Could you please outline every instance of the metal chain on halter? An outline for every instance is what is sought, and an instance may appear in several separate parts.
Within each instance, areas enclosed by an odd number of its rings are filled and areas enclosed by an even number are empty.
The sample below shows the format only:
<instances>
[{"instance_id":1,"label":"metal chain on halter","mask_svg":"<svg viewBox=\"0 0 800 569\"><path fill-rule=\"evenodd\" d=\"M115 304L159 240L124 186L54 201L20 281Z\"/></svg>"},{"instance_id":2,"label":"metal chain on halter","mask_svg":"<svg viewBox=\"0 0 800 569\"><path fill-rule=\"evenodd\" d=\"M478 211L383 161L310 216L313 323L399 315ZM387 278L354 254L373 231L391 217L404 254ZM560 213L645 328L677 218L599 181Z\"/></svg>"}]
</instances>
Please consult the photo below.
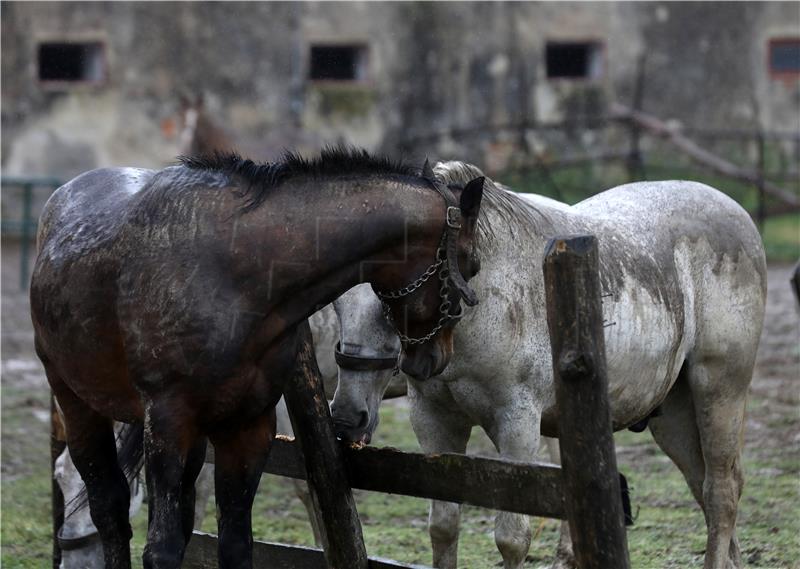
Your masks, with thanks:
<instances>
[{"instance_id":1,"label":"metal chain on halter","mask_svg":"<svg viewBox=\"0 0 800 569\"><path fill-rule=\"evenodd\" d=\"M409 295L421 287L431 277L444 262L445 258L439 258L444 249L440 247L437 251L437 261L429 266L421 276L408 285L398 290L386 292L376 292L377 296L382 299L398 299Z\"/></svg>"},{"instance_id":2,"label":"metal chain on halter","mask_svg":"<svg viewBox=\"0 0 800 569\"><path fill-rule=\"evenodd\" d=\"M452 304L449 298L450 291L449 278L449 270L446 264L438 271L438 277L440 281L439 295L441 300L438 310L440 314L437 323L429 333L424 336L414 338L400 332L395 322L388 304L383 301L383 311L385 316L395 330L401 342L409 345L422 344L433 338L444 326L448 321L461 318L464 312L451 316L450 311ZM420 287L422 283L428 280L432 274L428 268L425 272L422 277L407 287L399 290L411 289L408 293L398 296L391 296L380 293L377 294L382 298L400 298L409 294ZM442 265L444 259L440 259L437 263L430 267ZM441 247L437 251L437 259L443 250Z\"/></svg>"}]
</instances>

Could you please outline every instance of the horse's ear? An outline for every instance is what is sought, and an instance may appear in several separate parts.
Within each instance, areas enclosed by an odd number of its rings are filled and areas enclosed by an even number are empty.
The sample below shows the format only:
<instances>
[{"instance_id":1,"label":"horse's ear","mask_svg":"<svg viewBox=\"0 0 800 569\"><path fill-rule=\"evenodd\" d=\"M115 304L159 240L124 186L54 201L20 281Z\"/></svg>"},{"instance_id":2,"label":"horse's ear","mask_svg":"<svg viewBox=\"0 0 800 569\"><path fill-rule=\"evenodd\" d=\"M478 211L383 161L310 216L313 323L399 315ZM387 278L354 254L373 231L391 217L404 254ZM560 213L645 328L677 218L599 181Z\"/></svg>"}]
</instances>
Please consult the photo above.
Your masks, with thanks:
<instances>
[{"instance_id":1,"label":"horse's ear","mask_svg":"<svg viewBox=\"0 0 800 569\"><path fill-rule=\"evenodd\" d=\"M425 162L422 169L422 177L431 180L435 180L435 175L433 170L428 159L426 158Z\"/></svg>"},{"instance_id":2,"label":"horse's ear","mask_svg":"<svg viewBox=\"0 0 800 569\"><path fill-rule=\"evenodd\" d=\"M463 216L467 218L473 218L477 217L479 210L483 194L485 177L479 177L470 181L463 190L460 197L460 208Z\"/></svg>"}]
</instances>

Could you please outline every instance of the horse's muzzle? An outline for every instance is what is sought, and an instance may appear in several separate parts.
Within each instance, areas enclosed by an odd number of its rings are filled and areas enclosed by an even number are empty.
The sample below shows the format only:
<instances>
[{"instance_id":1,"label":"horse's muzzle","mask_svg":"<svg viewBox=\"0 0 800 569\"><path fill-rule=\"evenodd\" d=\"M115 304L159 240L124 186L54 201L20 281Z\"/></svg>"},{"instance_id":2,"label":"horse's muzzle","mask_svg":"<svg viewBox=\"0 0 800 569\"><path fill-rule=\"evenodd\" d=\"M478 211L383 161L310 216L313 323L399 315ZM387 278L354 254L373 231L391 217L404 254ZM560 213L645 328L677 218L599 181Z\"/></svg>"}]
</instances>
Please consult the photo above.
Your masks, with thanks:
<instances>
[{"instance_id":1,"label":"horse's muzzle","mask_svg":"<svg viewBox=\"0 0 800 569\"><path fill-rule=\"evenodd\" d=\"M400 360L400 369L406 374L412 378L419 381L424 381L443 372L449 362L449 356L441 346L439 342L435 341L419 346L409 346L404 350Z\"/></svg>"}]
</instances>

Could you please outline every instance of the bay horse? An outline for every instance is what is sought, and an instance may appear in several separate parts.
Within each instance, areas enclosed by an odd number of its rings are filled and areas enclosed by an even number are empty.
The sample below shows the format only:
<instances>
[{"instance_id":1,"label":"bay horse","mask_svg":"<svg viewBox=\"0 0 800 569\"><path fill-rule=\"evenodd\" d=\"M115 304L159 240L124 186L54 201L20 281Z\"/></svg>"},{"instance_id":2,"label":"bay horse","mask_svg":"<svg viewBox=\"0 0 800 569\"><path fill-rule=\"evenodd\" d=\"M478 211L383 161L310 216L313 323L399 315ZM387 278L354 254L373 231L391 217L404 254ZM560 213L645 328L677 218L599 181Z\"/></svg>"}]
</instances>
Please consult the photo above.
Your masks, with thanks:
<instances>
[{"instance_id":1,"label":"bay horse","mask_svg":"<svg viewBox=\"0 0 800 569\"><path fill-rule=\"evenodd\" d=\"M348 384L350 379L347 375L357 369L389 369L390 373L385 374L388 387L379 389L383 398L394 398L407 395L407 386L404 374L391 373L396 364L400 350L399 341L394 331L385 320L381 320L382 327L387 329L387 335L398 347L385 359L375 358L373 354L360 357L343 353L340 341L340 327L349 328L346 324L341 324L332 302L308 318L314 342L315 353L326 397L332 399L336 391L339 373L343 373ZM61 551L61 569L101 569L104 564L103 550L98 531L84 502L85 486L71 459L68 448L55 461L54 478L61 489L66 507L64 522L56 537ZM200 528L204 520L208 502L213 493L213 465L205 463L196 481L194 528ZM303 480L289 479L308 516L316 546L322 547L323 541L307 483ZM285 402L281 399L276 407L276 433L294 437L293 429ZM131 494L130 519L137 514L142 503L143 491L139 477L130 480ZM364 286L372 294L370 284L363 284L355 287L337 299L334 304L357 308L361 304L352 296L361 294ZM349 313L341 315L343 319L357 317ZM60 415L56 414L54 419L60 422ZM116 424L115 429L121 428L123 424ZM352 350L352 343L347 349Z\"/></svg>"},{"instance_id":2,"label":"bay horse","mask_svg":"<svg viewBox=\"0 0 800 569\"><path fill-rule=\"evenodd\" d=\"M680 469L704 514L708 529L704 569L742 568L741 554L735 532L737 508L743 485L741 454L745 407L763 320L766 291L766 263L760 236L748 214L732 199L705 185L684 181L632 183L608 190L572 206L535 196L527 198L498 188L487 178L477 237L477 251L483 271L471 283L483 301L454 331L455 356L442 374L428 380L417 367L407 366L412 425L424 452L465 452L472 425L482 426L502 456L525 461L533 460L542 434L556 437L556 410L542 268L545 244L552 235L591 233L598 237L601 284L605 290L604 317L610 325L605 330L610 400L615 430L648 425L655 441ZM342 375L332 408L337 431L347 439L365 441L371 433L388 372L362 372ZM381 315L381 301L363 286L354 306L342 308L342 347L354 355L376 353L400 347ZM435 567L456 568L460 510L458 504L432 502L429 523ZM522 567L532 537L527 516L499 513L494 534L506 568ZM441 183L458 185L482 172L473 166L453 161L434 168ZM568 539L562 523L562 549L567 549ZM569 564L569 557L560 555L555 564Z\"/></svg>"},{"instance_id":3,"label":"bay horse","mask_svg":"<svg viewBox=\"0 0 800 569\"><path fill-rule=\"evenodd\" d=\"M106 568L130 568L129 490L125 474L134 460L118 463L112 421L132 422L143 435L150 521L143 559L145 568L179 568L193 525L194 482L204 459L206 438L216 447L215 489L219 514L219 567L252 568L251 505L275 431L275 407L304 347L311 341L307 317L361 281L393 297L386 304L400 334L412 341L401 358L401 367L436 374L446 367L452 355L452 330L463 313L462 302L473 307L479 299L465 282L477 273L473 240L483 191L483 178L477 178L456 192L438 182L426 166L423 171L352 149L332 148L311 161L289 153L280 162L260 165L231 154L183 159L181 164L158 171L130 168L108 168L88 172L63 185L50 199L41 215L30 295L36 350L64 416L69 452L87 487L90 513L102 539Z\"/></svg>"}]
</instances>

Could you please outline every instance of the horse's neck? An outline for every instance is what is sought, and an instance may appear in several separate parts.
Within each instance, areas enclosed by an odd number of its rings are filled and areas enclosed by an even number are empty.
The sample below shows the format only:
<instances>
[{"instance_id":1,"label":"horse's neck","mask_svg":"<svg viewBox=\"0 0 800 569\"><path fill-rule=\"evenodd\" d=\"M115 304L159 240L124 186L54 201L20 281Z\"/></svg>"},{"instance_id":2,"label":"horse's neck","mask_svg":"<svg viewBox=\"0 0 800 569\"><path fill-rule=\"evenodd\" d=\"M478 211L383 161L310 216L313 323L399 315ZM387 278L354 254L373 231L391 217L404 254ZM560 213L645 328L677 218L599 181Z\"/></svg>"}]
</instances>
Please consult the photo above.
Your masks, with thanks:
<instances>
[{"instance_id":1,"label":"horse's neck","mask_svg":"<svg viewBox=\"0 0 800 569\"><path fill-rule=\"evenodd\" d=\"M406 282L382 282L381 267L405 261L404 256L441 228L423 213L430 208L435 195L431 190L400 189L395 185L357 192L341 188L328 191L324 188L279 188L278 192L250 214L246 227L241 227L237 232L242 240L255 246L263 241L265 232L273 240L268 247L262 247L262 257L257 263L262 272L255 277L271 284L267 300L286 322L298 322L360 282L371 282L387 288L399 288ZM431 262L435 253L431 250Z\"/></svg>"},{"instance_id":2,"label":"horse's neck","mask_svg":"<svg viewBox=\"0 0 800 569\"><path fill-rule=\"evenodd\" d=\"M522 198L510 192L489 199L484 202L482 214L484 218L485 229L479 239L482 255L482 265L489 269L486 263L528 263L544 253L544 246L548 238L565 226L565 213L545 204Z\"/></svg>"}]
</instances>

